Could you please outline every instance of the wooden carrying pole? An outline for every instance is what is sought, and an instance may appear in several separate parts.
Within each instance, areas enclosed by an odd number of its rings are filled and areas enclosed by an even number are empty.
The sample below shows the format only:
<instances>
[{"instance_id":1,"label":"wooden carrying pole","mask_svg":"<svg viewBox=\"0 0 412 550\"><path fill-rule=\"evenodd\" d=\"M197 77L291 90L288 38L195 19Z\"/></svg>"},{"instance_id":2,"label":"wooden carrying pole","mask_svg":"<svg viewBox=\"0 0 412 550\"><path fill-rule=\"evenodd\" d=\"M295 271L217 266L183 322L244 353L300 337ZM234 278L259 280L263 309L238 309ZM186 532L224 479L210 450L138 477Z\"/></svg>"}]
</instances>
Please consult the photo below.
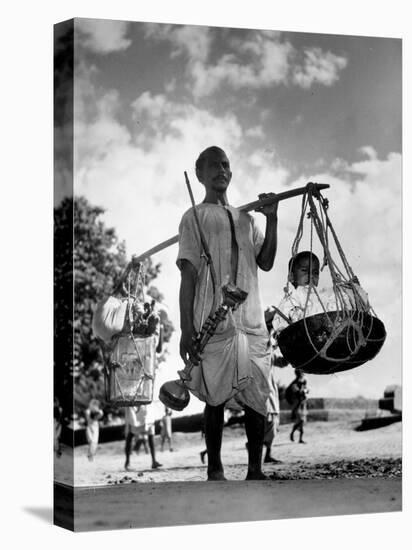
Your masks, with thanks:
<instances>
[{"instance_id":1,"label":"wooden carrying pole","mask_svg":"<svg viewBox=\"0 0 412 550\"><path fill-rule=\"evenodd\" d=\"M308 191L308 186L313 186L314 190L318 191L331 187L327 184L309 183L306 186L294 189L277 194L274 198L272 197L256 200L238 207L238 210L247 212L255 210L263 206L272 204L276 201L281 201L301 195ZM172 237L141 254L137 256L133 256L133 263L141 261L166 248L178 242L178 234L177 236Z\"/></svg>"}]
</instances>

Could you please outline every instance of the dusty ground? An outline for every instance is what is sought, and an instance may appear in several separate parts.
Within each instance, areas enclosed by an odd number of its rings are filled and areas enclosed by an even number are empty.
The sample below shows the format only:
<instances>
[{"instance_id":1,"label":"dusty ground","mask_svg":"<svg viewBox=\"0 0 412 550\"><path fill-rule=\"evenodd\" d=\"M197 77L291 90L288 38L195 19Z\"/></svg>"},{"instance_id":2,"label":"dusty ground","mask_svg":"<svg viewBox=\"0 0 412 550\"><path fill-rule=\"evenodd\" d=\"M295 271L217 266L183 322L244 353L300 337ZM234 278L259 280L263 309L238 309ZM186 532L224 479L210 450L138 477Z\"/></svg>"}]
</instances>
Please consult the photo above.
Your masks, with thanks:
<instances>
[{"instance_id":1,"label":"dusty ground","mask_svg":"<svg viewBox=\"0 0 412 550\"><path fill-rule=\"evenodd\" d=\"M401 422L378 429L360 432L354 429L360 422L340 421L342 422L311 422L307 424L305 434L306 444L292 443L289 439L290 425L282 425L272 448L272 455L283 463L274 465L264 465L265 472L281 479L314 479L322 477L392 477L401 475ZM108 485L130 483L153 483L177 481L203 481L206 476L206 465L201 464L199 453L205 447L199 433L174 433L174 452L160 452L158 435L156 438L157 459L164 466L157 470L152 470L150 457L141 449L139 454L133 453L131 460L132 471L124 472L124 443L120 441L101 445L93 463L87 460L87 446L76 447L74 453L75 460L74 481L76 487ZM224 431L222 454L226 477L230 480L243 480L246 472L247 457L243 427L227 428ZM66 450L59 461L55 474L56 481L71 484L70 469L70 456Z\"/></svg>"},{"instance_id":2,"label":"dusty ground","mask_svg":"<svg viewBox=\"0 0 412 550\"><path fill-rule=\"evenodd\" d=\"M225 428L222 457L228 482L205 482L206 466L201 464L199 454L205 445L198 434L175 433L174 452L158 452L157 458L164 466L158 470L151 470L149 456L141 453L132 455L132 472L124 472L123 441L101 445L94 463L87 461L86 447L75 448L75 489L70 488L70 456L67 450L58 462L55 490L55 523L77 531L116 529L262 520L401 511L402 507L401 449L401 422L378 429L360 432L353 430L359 422L309 422L306 432L306 445L291 442L288 437L289 425L283 425L273 448L273 455L283 463L276 465L264 465L264 471L273 477L267 481L243 481L246 473L246 456L244 432L242 428Z\"/></svg>"}]
</instances>

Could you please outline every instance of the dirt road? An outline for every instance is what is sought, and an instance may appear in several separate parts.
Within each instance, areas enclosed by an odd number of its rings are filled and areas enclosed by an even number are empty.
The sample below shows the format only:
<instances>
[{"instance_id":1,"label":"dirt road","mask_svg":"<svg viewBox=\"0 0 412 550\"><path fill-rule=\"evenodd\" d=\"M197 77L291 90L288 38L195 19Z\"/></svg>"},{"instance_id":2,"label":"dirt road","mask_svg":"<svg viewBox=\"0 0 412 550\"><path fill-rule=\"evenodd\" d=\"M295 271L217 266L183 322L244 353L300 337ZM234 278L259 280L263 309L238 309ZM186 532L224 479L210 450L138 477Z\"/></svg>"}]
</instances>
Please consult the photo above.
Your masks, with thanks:
<instances>
[{"instance_id":1,"label":"dirt road","mask_svg":"<svg viewBox=\"0 0 412 550\"><path fill-rule=\"evenodd\" d=\"M376 479L343 479L254 482L194 482L154 483L77 489L74 495L75 514L73 528L77 531L117 529L182 525L279 519L397 511L401 511L401 482L400 478ZM67 488L65 498L61 487L55 512L56 524L67 524L67 507L61 504L71 499Z\"/></svg>"}]
</instances>

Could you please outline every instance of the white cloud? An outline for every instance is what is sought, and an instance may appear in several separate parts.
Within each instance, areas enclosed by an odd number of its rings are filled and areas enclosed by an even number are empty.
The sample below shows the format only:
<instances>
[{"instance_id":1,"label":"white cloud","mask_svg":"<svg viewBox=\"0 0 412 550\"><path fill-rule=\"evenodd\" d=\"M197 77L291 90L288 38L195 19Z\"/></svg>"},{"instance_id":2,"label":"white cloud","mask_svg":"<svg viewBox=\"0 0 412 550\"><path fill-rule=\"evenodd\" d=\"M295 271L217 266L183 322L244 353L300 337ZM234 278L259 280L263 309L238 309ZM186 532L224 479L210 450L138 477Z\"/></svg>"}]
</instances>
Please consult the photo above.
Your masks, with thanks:
<instances>
[{"instance_id":1,"label":"white cloud","mask_svg":"<svg viewBox=\"0 0 412 550\"><path fill-rule=\"evenodd\" d=\"M264 131L262 126L258 125L258 126L251 127L246 130L245 135L249 137L256 138L264 138Z\"/></svg>"},{"instance_id":2,"label":"white cloud","mask_svg":"<svg viewBox=\"0 0 412 550\"><path fill-rule=\"evenodd\" d=\"M179 143L191 145L192 154L189 158L195 159L198 153L212 143L231 150L235 149L240 145L243 132L236 117L230 113L219 117L215 116L205 109L200 109L188 103L170 102L164 94L153 95L149 92L144 92L133 102L134 116L142 122L143 132L135 138L138 144L147 144L149 140L152 146L156 150L160 147L167 147L167 144L176 144L178 149L180 149ZM180 151L171 154L176 160L180 155Z\"/></svg>"},{"instance_id":3,"label":"white cloud","mask_svg":"<svg viewBox=\"0 0 412 550\"><path fill-rule=\"evenodd\" d=\"M168 104L166 96L162 94L152 95L149 91L145 91L132 103L132 107L133 107L135 111L135 115L138 117L143 114L146 114L157 119L164 115L167 108Z\"/></svg>"},{"instance_id":4,"label":"white cloud","mask_svg":"<svg viewBox=\"0 0 412 550\"><path fill-rule=\"evenodd\" d=\"M314 83L330 86L338 80L340 71L344 69L347 63L346 58L317 48L312 48L300 51L287 41L283 40L280 33L273 31L245 31L245 38L241 40L234 38L228 40L229 50L217 57L217 62L211 62L213 47L218 48L218 33L226 31L204 27L161 25L151 24L146 26L146 36L153 39L167 41L172 45L171 57L183 54L187 56L187 72L190 81L187 86L197 99L215 93L222 85L237 89L245 88L260 89L282 83L286 85L292 84L308 88Z\"/></svg>"},{"instance_id":5,"label":"white cloud","mask_svg":"<svg viewBox=\"0 0 412 550\"><path fill-rule=\"evenodd\" d=\"M89 49L95 53L104 54L127 49L131 45L132 41L126 37L130 23L124 21L120 21L96 19L83 19L75 18L75 30L77 43Z\"/></svg>"},{"instance_id":6,"label":"white cloud","mask_svg":"<svg viewBox=\"0 0 412 550\"><path fill-rule=\"evenodd\" d=\"M200 60L189 65L188 69L193 82L192 92L196 98L209 95L225 84L236 89L245 88L259 89L283 82L287 83L290 57L293 50L291 43L274 41L257 33L256 41L250 40L239 45L239 51L221 56L217 63L212 65ZM245 60L244 55L250 59Z\"/></svg>"},{"instance_id":7,"label":"white cloud","mask_svg":"<svg viewBox=\"0 0 412 550\"><path fill-rule=\"evenodd\" d=\"M283 83L284 85L294 84L308 89L314 83L330 86L338 80L340 72L347 66L347 59L329 52L325 52L319 48L308 49L301 52L292 46L290 42L282 41L278 34L264 33L256 30L250 39L243 42L236 42L237 48L234 52L225 54L214 64L207 63L206 58L189 64L188 70L193 82L192 92L196 98L209 95L225 84L235 89L245 88L260 89ZM303 54L304 59L302 63L298 61Z\"/></svg>"},{"instance_id":8,"label":"white cloud","mask_svg":"<svg viewBox=\"0 0 412 550\"><path fill-rule=\"evenodd\" d=\"M377 153L373 147L371 146L364 146L360 148L359 147L359 152L370 158L376 160L377 158Z\"/></svg>"},{"instance_id":9,"label":"white cloud","mask_svg":"<svg viewBox=\"0 0 412 550\"><path fill-rule=\"evenodd\" d=\"M172 47L170 54L172 58L185 53L191 60L206 60L208 57L212 40L212 35L210 27L196 26L188 26L148 23L144 25L146 37L161 41L167 41L171 43Z\"/></svg>"},{"instance_id":10,"label":"white cloud","mask_svg":"<svg viewBox=\"0 0 412 550\"><path fill-rule=\"evenodd\" d=\"M330 86L334 84L339 78L339 73L347 66L347 58L336 55L330 52L325 52L319 48L310 48L303 51L304 59L303 64L293 68L292 73L292 81L303 88L309 88L315 83Z\"/></svg>"}]
</instances>

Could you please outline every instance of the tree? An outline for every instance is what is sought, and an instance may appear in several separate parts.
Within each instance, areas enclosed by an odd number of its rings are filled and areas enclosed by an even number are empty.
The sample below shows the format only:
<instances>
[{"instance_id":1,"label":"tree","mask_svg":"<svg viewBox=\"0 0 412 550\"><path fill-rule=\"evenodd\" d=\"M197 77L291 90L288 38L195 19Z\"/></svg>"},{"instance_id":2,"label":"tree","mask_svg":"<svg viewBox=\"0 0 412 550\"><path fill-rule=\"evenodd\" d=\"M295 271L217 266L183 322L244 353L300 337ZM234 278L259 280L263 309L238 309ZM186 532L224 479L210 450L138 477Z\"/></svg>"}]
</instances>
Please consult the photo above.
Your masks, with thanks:
<instances>
[{"instance_id":1,"label":"tree","mask_svg":"<svg viewBox=\"0 0 412 550\"><path fill-rule=\"evenodd\" d=\"M99 346L92 333L92 318L94 305L105 296L109 295L127 264L127 260L124 242L119 240L114 229L106 227L101 217L105 210L100 207L91 205L85 197L65 198L54 211L55 253L54 280L55 290L55 369L54 373L55 391L67 415L73 410L73 396L76 408L82 409L92 396L103 399L103 377ZM160 271L160 264L154 265L150 259L145 264L147 286L153 281ZM163 321L166 328L164 335L164 342L168 342L174 328L164 312ZM148 286L147 293L160 301L163 297L156 287Z\"/></svg>"}]
</instances>

